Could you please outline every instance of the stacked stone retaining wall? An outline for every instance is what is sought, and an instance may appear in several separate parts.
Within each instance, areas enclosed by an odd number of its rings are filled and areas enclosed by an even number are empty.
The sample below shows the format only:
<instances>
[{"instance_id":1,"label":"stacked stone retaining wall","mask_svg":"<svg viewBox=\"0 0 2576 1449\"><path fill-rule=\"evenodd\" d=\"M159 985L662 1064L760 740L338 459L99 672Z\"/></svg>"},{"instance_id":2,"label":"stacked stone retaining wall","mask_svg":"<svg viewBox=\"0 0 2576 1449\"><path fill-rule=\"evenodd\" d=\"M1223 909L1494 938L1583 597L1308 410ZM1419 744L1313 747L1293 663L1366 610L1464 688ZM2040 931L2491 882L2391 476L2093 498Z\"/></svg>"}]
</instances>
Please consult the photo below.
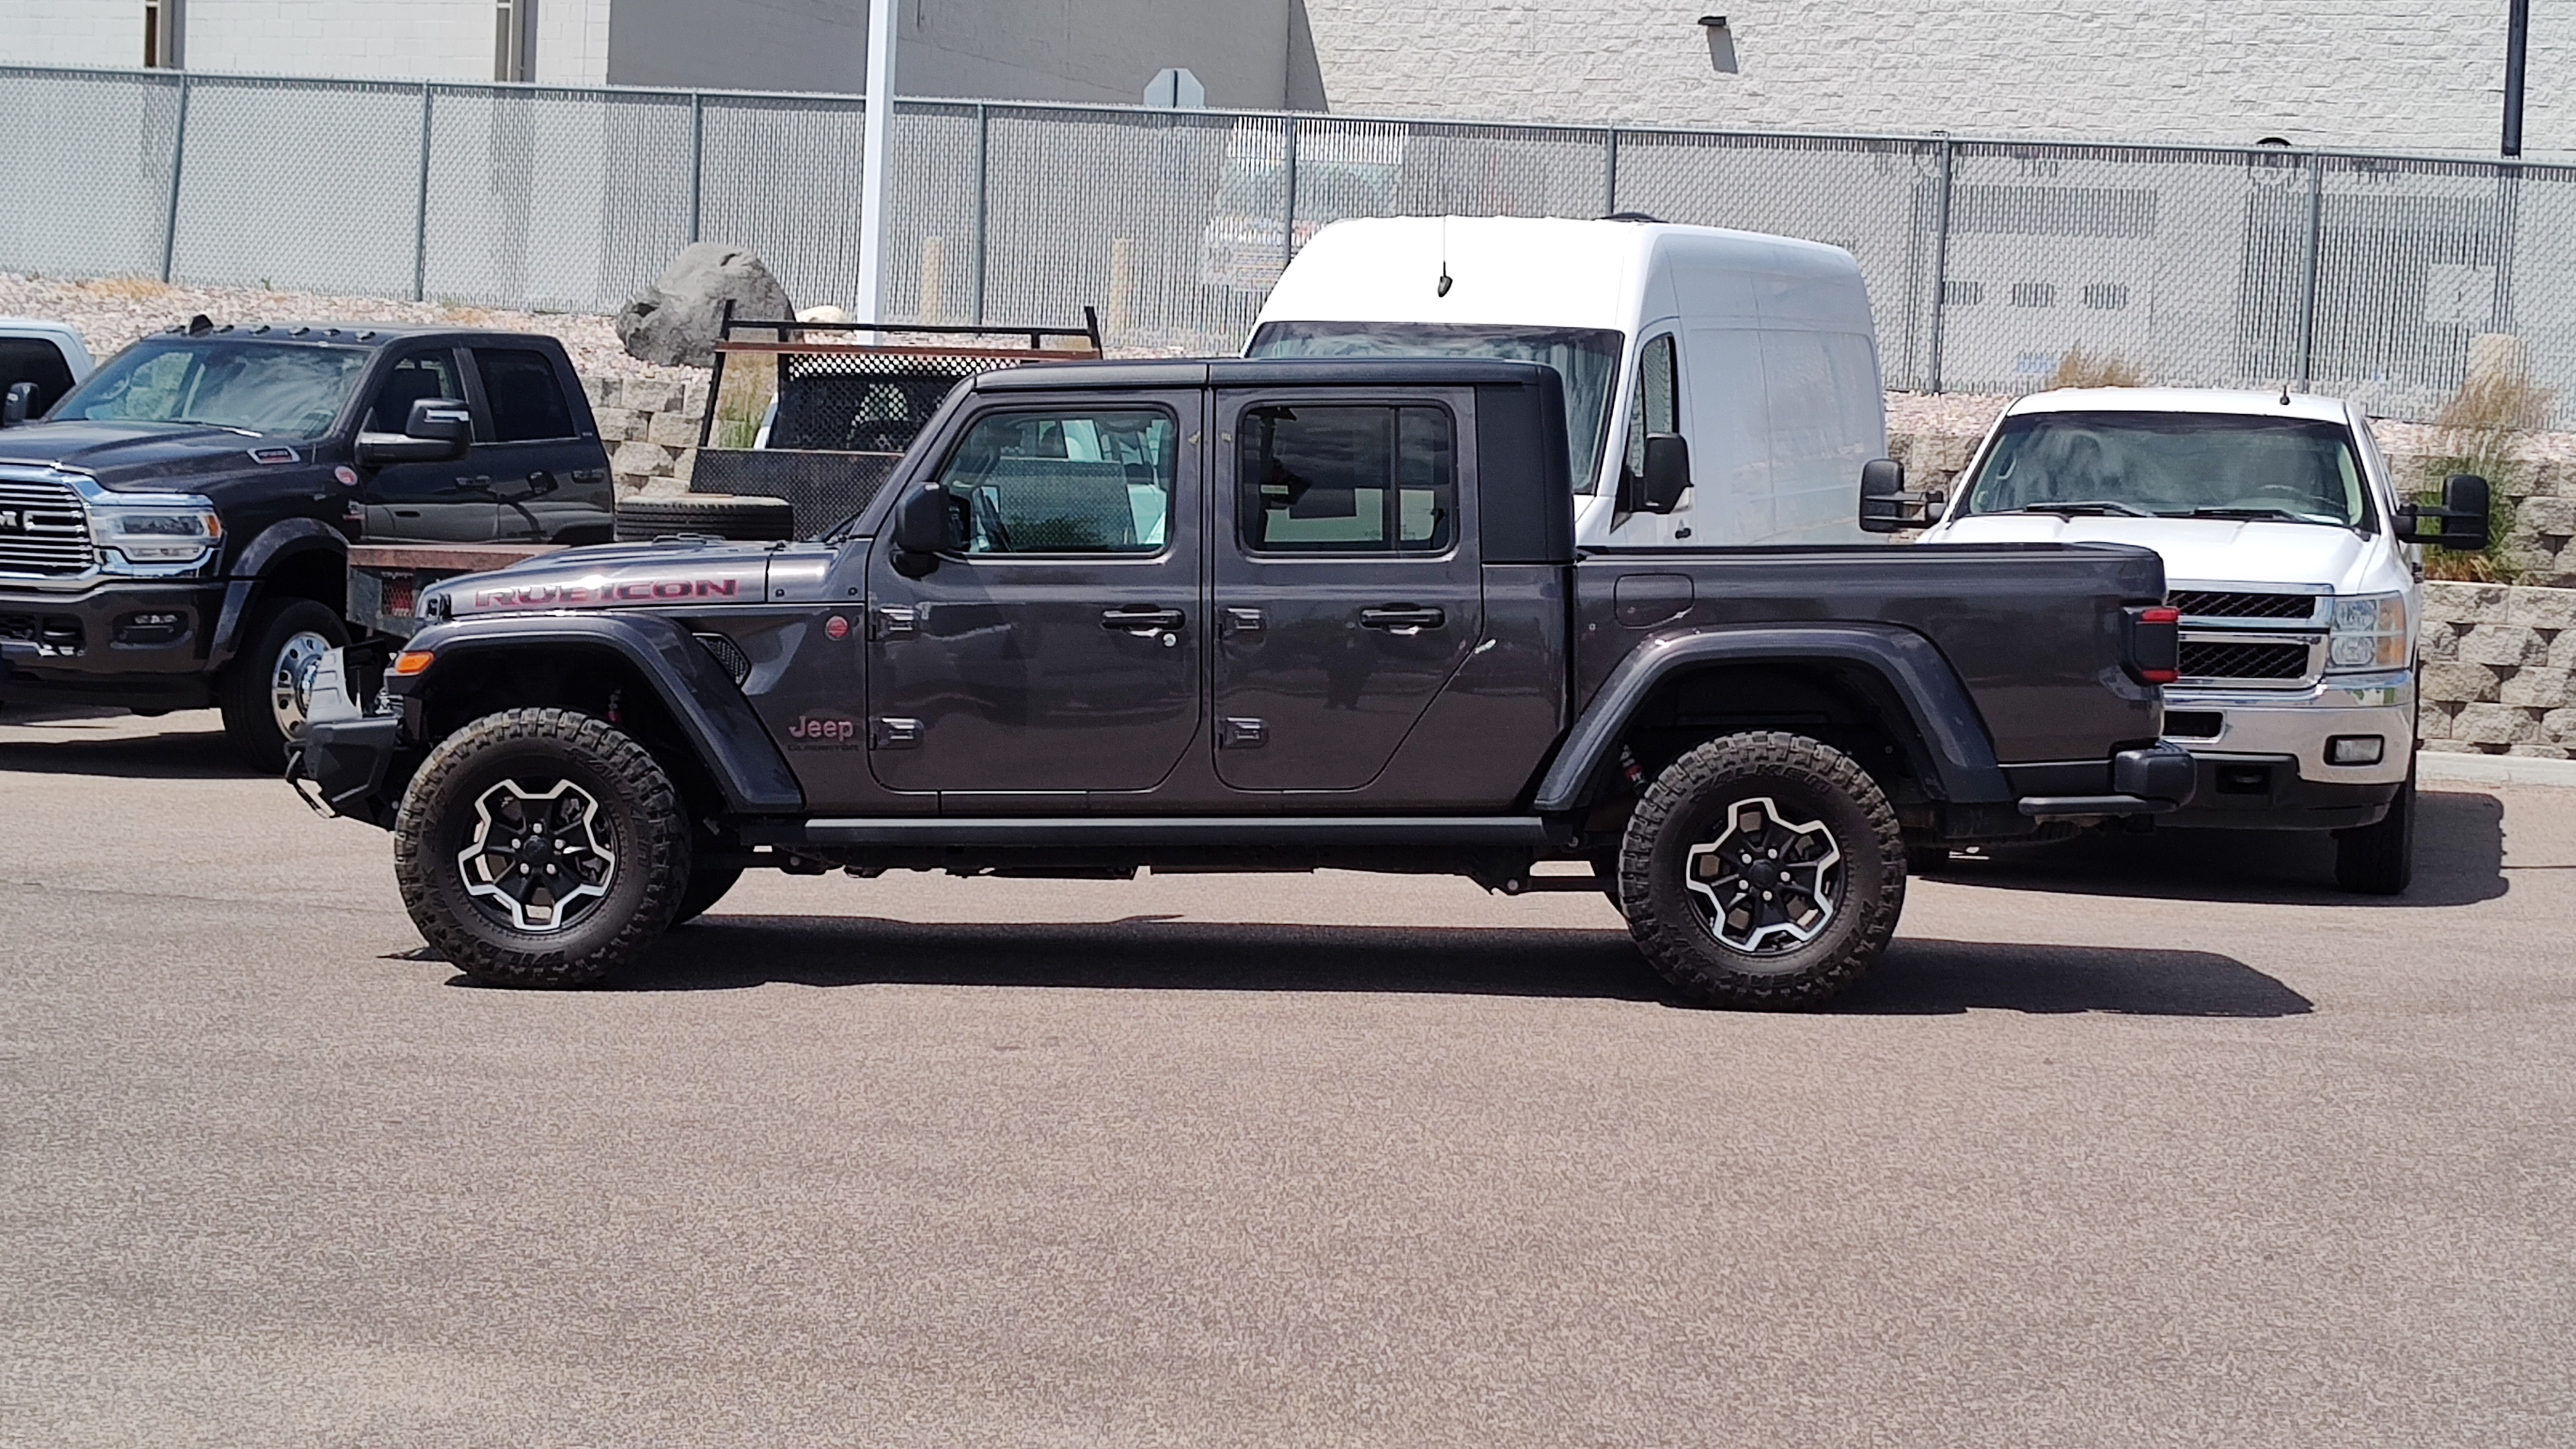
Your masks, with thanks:
<instances>
[{"instance_id":1,"label":"stacked stone retaining wall","mask_svg":"<svg viewBox=\"0 0 2576 1449\"><path fill-rule=\"evenodd\" d=\"M630 376L584 376L583 385L610 456L613 479L620 497L682 492L687 489L706 405L707 382L702 378L681 382Z\"/></svg>"}]
</instances>

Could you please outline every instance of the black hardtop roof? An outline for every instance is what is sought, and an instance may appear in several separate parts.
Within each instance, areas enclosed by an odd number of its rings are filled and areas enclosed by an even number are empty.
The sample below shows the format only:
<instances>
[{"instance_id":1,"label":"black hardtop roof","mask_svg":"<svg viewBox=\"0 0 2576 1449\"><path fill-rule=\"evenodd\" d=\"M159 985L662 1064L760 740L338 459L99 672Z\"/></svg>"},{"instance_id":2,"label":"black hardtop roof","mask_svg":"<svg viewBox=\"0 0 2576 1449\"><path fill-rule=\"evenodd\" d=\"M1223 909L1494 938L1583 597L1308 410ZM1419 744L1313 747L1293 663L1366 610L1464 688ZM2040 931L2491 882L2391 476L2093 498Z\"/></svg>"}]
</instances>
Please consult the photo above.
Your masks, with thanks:
<instances>
[{"instance_id":1,"label":"black hardtop roof","mask_svg":"<svg viewBox=\"0 0 2576 1449\"><path fill-rule=\"evenodd\" d=\"M310 322L281 321L220 324L201 334L190 332L184 323L146 336L165 338L221 338L235 340L372 347L427 338L451 338L461 341L504 339L514 341L540 340L560 344L560 339L544 333L440 324L394 324L364 321Z\"/></svg>"},{"instance_id":2,"label":"black hardtop roof","mask_svg":"<svg viewBox=\"0 0 2576 1449\"><path fill-rule=\"evenodd\" d=\"M1120 388L1307 385L1411 386L1493 384L1556 385L1556 370L1538 363L1472 358L1297 357L1293 358L1088 361L1032 364L978 374L973 385L978 392L1009 392L1077 388Z\"/></svg>"}]
</instances>

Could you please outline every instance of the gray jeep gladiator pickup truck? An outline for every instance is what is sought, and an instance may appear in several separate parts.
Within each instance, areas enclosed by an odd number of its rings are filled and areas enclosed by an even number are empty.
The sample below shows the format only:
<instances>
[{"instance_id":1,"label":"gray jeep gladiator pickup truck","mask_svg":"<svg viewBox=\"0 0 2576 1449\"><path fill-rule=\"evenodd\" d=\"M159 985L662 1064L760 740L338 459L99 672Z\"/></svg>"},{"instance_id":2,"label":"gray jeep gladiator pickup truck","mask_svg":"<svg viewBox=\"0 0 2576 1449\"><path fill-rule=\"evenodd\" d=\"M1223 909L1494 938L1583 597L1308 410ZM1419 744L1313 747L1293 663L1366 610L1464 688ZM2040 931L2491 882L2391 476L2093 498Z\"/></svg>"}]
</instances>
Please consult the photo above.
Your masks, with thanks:
<instances>
[{"instance_id":1,"label":"gray jeep gladiator pickup truck","mask_svg":"<svg viewBox=\"0 0 2576 1449\"><path fill-rule=\"evenodd\" d=\"M504 985L575 985L614 970L722 895L746 868L1069 876L1334 868L1461 874L1506 893L1532 887L1538 861L1587 862L1654 964L1696 1001L1767 1006L1817 1003L1859 974L1889 939L1904 896L1908 846L2028 837L2046 822L2103 822L2170 811L2191 793L2190 757L2158 739L2176 638L2157 555L2121 546L1816 547L1576 552L1560 387L1545 367L1483 361L1307 359L1078 364L989 373L959 387L867 508L814 543L679 541L576 551L440 585L423 600L433 622L390 661L344 650L317 671L297 787L328 808L392 829L401 894L425 937L469 975ZM1675 498L1689 470L1682 438L1648 443L1639 496Z\"/></svg>"},{"instance_id":2,"label":"gray jeep gladiator pickup truck","mask_svg":"<svg viewBox=\"0 0 2576 1449\"><path fill-rule=\"evenodd\" d=\"M576 544L608 541L615 517L607 454L567 356L553 337L492 331L359 325L215 325L203 317L133 343L22 426L23 399L11 399L0 425L0 701L121 706L148 714L219 704L228 737L254 767L275 771L303 722L300 683L325 650L348 641L346 566L352 542Z\"/></svg>"}]
</instances>

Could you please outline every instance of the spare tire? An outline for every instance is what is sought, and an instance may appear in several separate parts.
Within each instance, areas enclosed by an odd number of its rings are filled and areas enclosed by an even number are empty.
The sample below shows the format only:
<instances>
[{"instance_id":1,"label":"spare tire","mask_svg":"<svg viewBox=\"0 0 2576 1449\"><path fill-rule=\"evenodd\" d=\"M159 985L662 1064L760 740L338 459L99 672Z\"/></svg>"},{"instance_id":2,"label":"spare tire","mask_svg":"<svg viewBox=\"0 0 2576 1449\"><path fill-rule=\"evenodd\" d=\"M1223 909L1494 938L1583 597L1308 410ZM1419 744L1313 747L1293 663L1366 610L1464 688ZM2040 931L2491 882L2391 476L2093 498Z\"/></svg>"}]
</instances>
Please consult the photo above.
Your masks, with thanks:
<instances>
[{"instance_id":1,"label":"spare tire","mask_svg":"<svg viewBox=\"0 0 2576 1449\"><path fill-rule=\"evenodd\" d=\"M618 541L644 541L667 536L690 534L749 541L787 540L794 537L794 509L789 500L764 496L687 493L622 499L616 509L615 536Z\"/></svg>"}]
</instances>

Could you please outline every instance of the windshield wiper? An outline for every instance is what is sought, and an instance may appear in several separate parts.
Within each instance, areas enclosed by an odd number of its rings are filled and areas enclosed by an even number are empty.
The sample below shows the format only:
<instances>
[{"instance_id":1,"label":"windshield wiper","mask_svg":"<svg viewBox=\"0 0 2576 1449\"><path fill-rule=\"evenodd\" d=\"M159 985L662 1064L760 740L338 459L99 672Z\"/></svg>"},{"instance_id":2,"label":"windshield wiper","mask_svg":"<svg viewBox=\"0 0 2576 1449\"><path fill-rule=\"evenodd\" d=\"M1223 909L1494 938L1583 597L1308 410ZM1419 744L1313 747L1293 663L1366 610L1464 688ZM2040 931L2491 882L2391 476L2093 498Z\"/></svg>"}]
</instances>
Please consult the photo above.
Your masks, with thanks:
<instances>
[{"instance_id":1,"label":"windshield wiper","mask_svg":"<svg viewBox=\"0 0 2576 1449\"><path fill-rule=\"evenodd\" d=\"M209 420L188 418L175 418L162 421L176 425L186 425L217 428L243 436L256 437L264 436L259 431Z\"/></svg>"},{"instance_id":2,"label":"windshield wiper","mask_svg":"<svg viewBox=\"0 0 2576 1449\"><path fill-rule=\"evenodd\" d=\"M2180 512L2162 514L2169 517L2199 517L2203 518L2288 521L2304 523L2330 523L2330 520L2314 515L2307 515L2272 507L2250 506L2203 506Z\"/></svg>"},{"instance_id":3,"label":"windshield wiper","mask_svg":"<svg viewBox=\"0 0 2576 1449\"><path fill-rule=\"evenodd\" d=\"M2083 501L2029 505L2008 511L2016 513L2029 513L2065 516L2106 516L2151 517L2156 515L2128 504L2112 500L2087 500Z\"/></svg>"}]
</instances>

